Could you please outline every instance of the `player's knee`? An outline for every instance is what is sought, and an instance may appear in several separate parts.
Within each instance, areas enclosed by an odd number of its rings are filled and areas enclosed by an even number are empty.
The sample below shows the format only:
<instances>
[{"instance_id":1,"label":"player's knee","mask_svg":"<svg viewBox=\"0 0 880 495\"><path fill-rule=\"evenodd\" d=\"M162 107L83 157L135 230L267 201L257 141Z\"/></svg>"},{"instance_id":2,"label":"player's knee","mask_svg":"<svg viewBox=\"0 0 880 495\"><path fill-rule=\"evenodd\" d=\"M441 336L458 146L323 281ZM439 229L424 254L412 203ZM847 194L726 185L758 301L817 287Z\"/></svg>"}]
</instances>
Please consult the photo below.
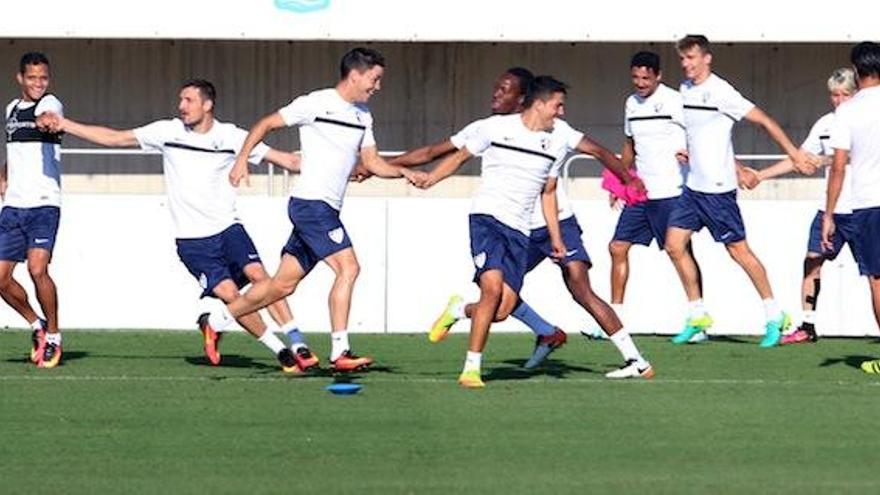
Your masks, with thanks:
<instances>
[{"instance_id":1,"label":"player's knee","mask_svg":"<svg viewBox=\"0 0 880 495\"><path fill-rule=\"evenodd\" d=\"M609 244L609 252L613 259L624 259L627 255L630 246L626 243L618 241L611 241Z\"/></svg>"},{"instance_id":2,"label":"player's knee","mask_svg":"<svg viewBox=\"0 0 880 495\"><path fill-rule=\"evenodd\" d=\"M272 278L269 287L270 299L277 300L288 296L292 294L296 286L297 282L293 280L283 280Z\"/></svg>"},{"instance_id":3,"label":"player's knee","mask_svg":"<svg viewBox=\"0 0 880 495\"><path fill-rule=\"evenodd\" d=\"M354 283L358 277L360 273L360 267L358 261L351 261L340 266L340 268L337 274L337 278L345 282L350 283Z\"/></svg>"},{"instance_id":4,"label":"player's knee","mask_svg":"<svg viewBox=\"0 0 880 495\"><path fill-rule=\"evenodd\" d=\"M678 260L682 258L687 255L687 248L685 243L674 240L667 240L664 247L669 257L674 260Z\"/></svg>"},{"instance_id":5,"label":"player's knee","mask_svg":"<svg viewBox=\"0 0 880 495\"><path fill-rule=\"evenodd\" d=\"M33 265L28 265L28 271L32 280L36 281L40 281L44 280L48 278L48 266L41 264L37 264Z\"/></svg>"},{"instance_id":6,"label":"player's knee","mask_svg":"<svg viewBox=\"0 0 880 495\"><path fill-rule=\"evenodd\" d=\"M754 256L749 247L745 242L735 242L727 245L726 247L729 254L736 262L741 264L750 260Z\"/></svg>"}]
</instances>

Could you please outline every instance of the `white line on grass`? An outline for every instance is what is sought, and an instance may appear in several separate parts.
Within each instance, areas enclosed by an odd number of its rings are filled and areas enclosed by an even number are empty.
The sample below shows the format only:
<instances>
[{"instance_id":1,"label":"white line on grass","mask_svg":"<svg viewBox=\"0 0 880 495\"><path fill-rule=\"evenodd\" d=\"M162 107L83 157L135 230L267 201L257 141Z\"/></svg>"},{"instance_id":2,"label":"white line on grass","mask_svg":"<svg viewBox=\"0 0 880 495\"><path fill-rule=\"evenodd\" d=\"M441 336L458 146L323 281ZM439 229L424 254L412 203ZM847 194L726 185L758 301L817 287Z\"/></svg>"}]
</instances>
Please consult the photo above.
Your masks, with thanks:
<instances>
[{"instance_id":1,"label":"white line on grass","mask_svg":"<svg viewBox=\"0 0 880 495\"><path fill-rule=\"evenodd\" d=\"M275 376L257 377L199 376L140 376L118 375L12 375L0 376L0 382L28 381L63 382L166 382L277 382L286 381L292 383L300 382L331 381L332 377L322 376L285 376L280 374ZM841 386L857 385L878 386L880 382L838 381L811 381L752 379L679 379L617 380L598 378L566 378L532 377L527 379L507 379L489 380L500 385L521 384L588 384L621 383L705 385L818 385L827 384ZM353 379L360 380L364 384L378 383L389 384L415 383L420 384L455 384L454 376L447 378L404 378L396 379L361 376L352 376Z\"/></svg>"}]
</instances>

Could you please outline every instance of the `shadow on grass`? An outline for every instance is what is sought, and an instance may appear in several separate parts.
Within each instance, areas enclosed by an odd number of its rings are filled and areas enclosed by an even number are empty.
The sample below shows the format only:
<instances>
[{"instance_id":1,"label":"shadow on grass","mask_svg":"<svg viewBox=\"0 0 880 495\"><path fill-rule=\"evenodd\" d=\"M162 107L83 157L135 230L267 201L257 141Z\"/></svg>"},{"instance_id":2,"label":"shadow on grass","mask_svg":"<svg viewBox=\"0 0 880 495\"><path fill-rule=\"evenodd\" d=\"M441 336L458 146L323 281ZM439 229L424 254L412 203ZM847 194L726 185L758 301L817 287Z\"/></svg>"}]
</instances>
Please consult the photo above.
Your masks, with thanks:
<instances>
[{"instance_id":1,"label":"shadow on grass","mask_svg":"<svg viewBox=\"0 0 880 495\"><path fill-rule=\"evenodd\" d=\"M540 367L530 370L523 368L525 360L521 359L514 359L502 361L506 364L513 365L513 367L498 367L491 369L488 373L484 375L484 379L488 381L515 380L523 380L538 376L547 376L562 379L574 372L581 373L596 373L595 369L587 367L567 364L561 361L553 360L547 360Z\"/></svg>"},{"instance_id":2,"label":"shadow on grass","mask_svg":"<svg viewBox=\"0 0 880 495\"><path fill-rule=\"evenodd\" d=\"M879 359L875 356L855 355L848 355L840 358L827 358L819 364L819 367L828 367L842 364L859 370L861 365L864 361Z\"/></svg>"},{"instance_id":3,"label":"shadow on grass","mask_svg":"<svg viewBox=\"0 0 880 495\"><path fill-rule=\"evenodd\" d=\"M66 362L73 361L91 356L89 352L81 351L63 351L61 365L62 365ZM5 362L12 363L30 363L30 360L28 356L19 356L21 357L10 358L5 360Z\"/></svg>"},{"instance_id":4,"label":"shadow on grass","mask_svg":"<svg viewBox=\"0 0 880 495\"><path fill-rule=\"evenodd\" d=\"M715 343L728 344L747 344L751 345L757 343L753 340L747 340L743 337L732 336L728 335L711 335L709 338L709 342Z\"/></svg>"},{"instance_id":5,"label":"shadow on grass","mask_svg":"<svg viewBox=\"0 0 880 495\"><path fill-rule=\"evenodd\" d=\"M277 370L278 366L271 366L256 360L250 357L234 354L224 354L219 366L212 365L206 357L202 355L198 356L188 356L183 359L188 363L195 366L201 366L213 368L236 368L259 369L266 369Z\"/></svg>"}]
</instances>

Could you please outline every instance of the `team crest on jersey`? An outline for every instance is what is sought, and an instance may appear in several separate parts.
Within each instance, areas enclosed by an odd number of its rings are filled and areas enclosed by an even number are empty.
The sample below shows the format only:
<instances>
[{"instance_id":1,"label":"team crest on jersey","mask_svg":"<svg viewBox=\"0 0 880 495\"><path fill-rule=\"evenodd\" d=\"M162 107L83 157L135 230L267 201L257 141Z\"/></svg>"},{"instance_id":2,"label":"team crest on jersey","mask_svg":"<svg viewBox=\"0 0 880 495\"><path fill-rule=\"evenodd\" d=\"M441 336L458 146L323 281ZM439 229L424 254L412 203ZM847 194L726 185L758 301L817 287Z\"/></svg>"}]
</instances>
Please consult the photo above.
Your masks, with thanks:
<instances>
[{"instance_id":1,"label":"team crest on jersey","mask_svg":"<svg viewBox=\"0 0 880 495\"><path fill-rule=\"evenodd\" d=\"M654 109L655 113L659 113L662 109L663 108L663 104L661 103L657 103L654 105Z\"/></svg>"},{"instance_id":2,"label":"team crest on jersey","mask_svg":"<svg viewBox=\"0 0 880 495\"><path fill-rule=\"evenodd\" d=\"M711 96L709 92L705 92L704 94L703 92L702 99L703 103L708 103L709 99L710 101Z\"/></svg>"},{"instance_id":3,"label":"team crest on jersey","mask_svg":"<svg viewBox=\"0 0 880 495\"><path fill-rule=\"evenodd\" d=\"M342 227L337 228L332 230L328 232L328 236L333 242L337 244L341 244L344 238L344 231Z\"/></svg>"},{"instance_id":4,"label":"team crest on jersey","mask_svg":"<svg viewBox=\"0 0 880 495\"><path fill-rule=\"evenodd\" d=\"M549 150L550 144L550 138L548 137L543 137L541 140L541 148L545 151Z\"/></svg>"},{"instance_id":5,"label":"team crest on jersey","mask_svg":"<svg viewBox=\"0 0 880 495\"><path fill-rule=\"evenodd\" d=\"M200 286L203 290L207 290L208 282L207 277L205 273L201 273L199 277L199 282Z\"/></svg>"},{"instance_id":6,"label":"team crest on jersey","mask_svg":"<svg viewBox=\"0 0 880 495\"><path fill-rule=\"evenodd\" d=\"M484 252L480 252L480 253L474 256L473 259L475 265L478 269L482 269L484 267L486 260L486 253Z\"/></svg>"}]
</instances>

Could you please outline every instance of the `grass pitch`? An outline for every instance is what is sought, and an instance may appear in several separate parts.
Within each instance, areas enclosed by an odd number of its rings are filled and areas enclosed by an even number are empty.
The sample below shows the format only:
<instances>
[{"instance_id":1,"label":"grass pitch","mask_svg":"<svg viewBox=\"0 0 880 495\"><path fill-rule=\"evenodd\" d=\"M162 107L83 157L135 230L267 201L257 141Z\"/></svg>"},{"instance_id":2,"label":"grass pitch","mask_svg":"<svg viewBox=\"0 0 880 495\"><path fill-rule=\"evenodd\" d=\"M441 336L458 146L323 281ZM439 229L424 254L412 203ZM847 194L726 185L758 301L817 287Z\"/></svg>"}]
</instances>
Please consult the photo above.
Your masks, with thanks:
<instances>
[{"instance_id":1,"label":"grass pitch","mask_svg":"<svg viewBox=\"0 0 880 495\"><path fill-rule=\"evenodd\" d=\"M199 336L193 332L66 332L64 366L53 370L37 369L26 361L29 333L9 331L0 336L0 493L46 490L63 493L625 493L798 493L876 493L880 487L880 461L877 457L880 380L856 369L863 359L880 357L880 348L874 340L824 339L817 344L762 350L753 339L729 338L695 346L675 347L658 337L635 337L658 374L652 381L610 382L601 375L621 362L612 343L588 342L575 335L537 372L524 372L520 366L531 350L533 340L525 335L492 335L484 360L485 390L463 390L454 383L464 357L465 339L457 334L434 346L422 335L353 335L354 350L377 358L373 371L344 377L365 385L358 396L336 397L323 390L334 378L328 372L300 379L283 376L267 350L244 334L229 335L223 340L224 367L210 367L201 355ZM310 341L326 366L329 337L310 334Z\"/></svg>"}]
</instances>

